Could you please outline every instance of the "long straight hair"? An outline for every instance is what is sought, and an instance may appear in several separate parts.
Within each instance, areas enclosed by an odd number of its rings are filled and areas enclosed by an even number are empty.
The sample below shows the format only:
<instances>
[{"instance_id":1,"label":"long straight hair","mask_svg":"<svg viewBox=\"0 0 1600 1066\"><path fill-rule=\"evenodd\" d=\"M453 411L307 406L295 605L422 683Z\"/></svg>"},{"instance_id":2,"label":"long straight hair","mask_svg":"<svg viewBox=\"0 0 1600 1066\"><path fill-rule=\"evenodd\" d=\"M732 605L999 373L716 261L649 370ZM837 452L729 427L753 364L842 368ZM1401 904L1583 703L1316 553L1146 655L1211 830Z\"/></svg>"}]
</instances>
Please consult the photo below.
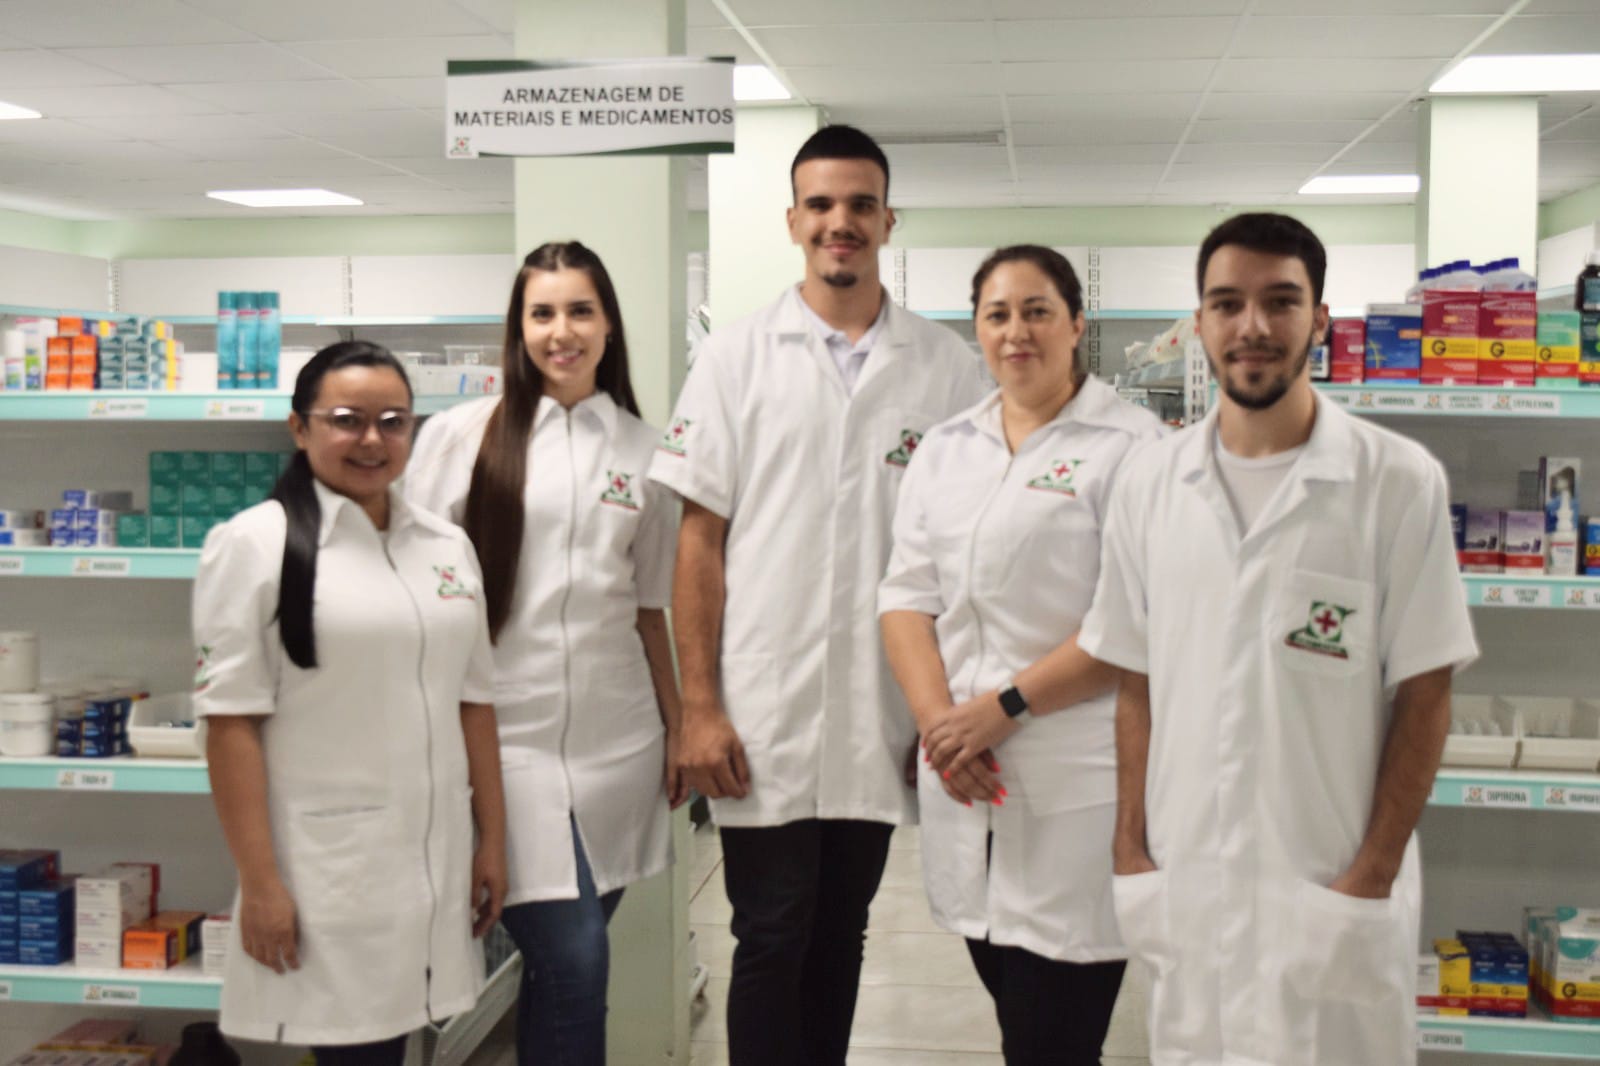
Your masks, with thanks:
<instances>
[{"instance_id":1,"label":"long straight hair","mask_svg":"<svg viewBox=\"0 0 1600 1066\"><path fill-rule=\"evenodd\" d=\"M317 667L313 612L321 520L320 504L315 489L315 479L306 451L298 449L268 498L278 501L286 514L286 534L281 566L277 614L280 637L291 662L304 670ZM320 350L298 374L291 400L291 408L307 425L327 374L350 367L386 367L397 373L411 395L411 385L402 365L386 348L370 342L355 340L336 343Z\"/></svg>"},{"instance_id":2,"label":"long straight hair","mask_svg":"<svg viewBox=\"0 0 1600 1066\"><path fill-rule=\"evenodd\" d=\"M578 241L544 243L526 256L513 284L506 320L502 370L504 391L487 424L473 470L466 501L463 525L477 552L483 576L490 633L495 642L508 619L519 570L525 522L524 495L527 477L527 449L539 401L545 391L545 378L530 357L523 340L525 290L533 272L577 269L587 274L595 288L611 332L596 373L597 390L607 393L618 406L636 416L640 413L630 382L628 352L620 307L611 278L599 256Z\"/></svg>"}]
</instances>

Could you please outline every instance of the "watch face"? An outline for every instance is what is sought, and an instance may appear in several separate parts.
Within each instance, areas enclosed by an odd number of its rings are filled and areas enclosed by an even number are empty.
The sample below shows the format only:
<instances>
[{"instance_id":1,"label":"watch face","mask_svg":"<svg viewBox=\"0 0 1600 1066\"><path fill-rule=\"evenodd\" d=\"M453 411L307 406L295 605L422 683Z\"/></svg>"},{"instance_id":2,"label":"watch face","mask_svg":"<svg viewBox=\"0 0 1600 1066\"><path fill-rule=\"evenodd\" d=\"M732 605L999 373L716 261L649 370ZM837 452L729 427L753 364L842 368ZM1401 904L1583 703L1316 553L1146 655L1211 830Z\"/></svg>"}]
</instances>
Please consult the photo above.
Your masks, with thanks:
<instances>
[{"instance_id":1,"label":"watch face","mask_svg":"<svg viewBox=\"0 0 1600 1066\"><path fill-rule=\"evenodd\" d=\"M1009 687L1000 693L1000 704L1007 715L1012 718L1017 718L1027 710L1027 704L1025 699L1016 687Z\"/></svg>"}]
</instances>

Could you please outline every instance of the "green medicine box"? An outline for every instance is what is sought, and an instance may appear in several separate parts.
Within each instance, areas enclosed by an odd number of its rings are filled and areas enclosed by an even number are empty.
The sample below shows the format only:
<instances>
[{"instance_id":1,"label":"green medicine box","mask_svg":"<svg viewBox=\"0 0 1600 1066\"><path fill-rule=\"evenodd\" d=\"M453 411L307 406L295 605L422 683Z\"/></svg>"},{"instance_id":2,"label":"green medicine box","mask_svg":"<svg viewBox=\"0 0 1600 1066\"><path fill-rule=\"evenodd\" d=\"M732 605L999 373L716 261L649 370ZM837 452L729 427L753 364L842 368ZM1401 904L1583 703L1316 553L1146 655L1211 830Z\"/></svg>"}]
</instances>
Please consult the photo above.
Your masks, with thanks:
<instances>
[{"instance_id":1,"label":"green medicine box","mask_svg":"<svg viewBox=\"0 0 1600 1066\"><path fill-rule=\"evenodd\" d=\"M150 514L148 524L148 546L152 548L180 548L181 532L181 519L174 515Z\"/></svg>"},{"instance_id":2,"label":"green medicine box","mask_svg":"<svg viewBox=\"0 0 1600 1066\"><path fill-rule=\"evenodd\" d=\"M232 517L247 506L245 491L242 486L223 484L213 484L210 491L210 513L214 518L223 519Z\"/></svg>"},{"instance_id":3,"label":"green medicine box","mask_svg":"<svg viewBox=\"0 0 1600 1066\"><path fill-rule=\"evenodd\" d=\"M178 515L182 512L180 483L174 481L170 484L152 481L150 492L149 512L153 515Z\"/></svg>"},{"instance_id":4,"label":"green medicine box","mask_svg":"<svg viewBox=\"0 0 1600 1066\"><path fill-rule=\"evenodd\" d=\"M139 548L149 547L149 522L145 514L135 512L118 515L116 529L118 547Z\"/></svg>"},{"instance_id":5,"label":"green medicine box","mask_svg":"<svg viewBox=\"0 0 1600 1066\"><path fill-rule=\"evenodd\" d=\"M185 514L181 520L181 547L187 549L197 549L203 546L206 536L217 521L209 515L193 515Z\"/></svg>"},{"instance_id":6,"label":"green medicine box","mask_svg":"<svg viewBox=\"0 0 1600 1066\"><path fill-rule=\"evenodd\" d=\"M279 452L249 452L244 454L244 475L246 482L254 482L264 480L274 484L279 473Z\"/></svg>"},{"instance_id":7,"label":"green medicine box","mask_svg":"<svg viewBox=\"0 0 1600 1066\"><path fill-rule=\"evenodd\" d=\"M211 454L210 479L213 486L226 485L242 489L246 479L246 452L217 452Z\"/></svg>"},{"instance_id":8,"label":"green medicine box","mask_svg":"<svg viewBox=\"0 0 1600 1066\"><path fill-rule=\"evenodd\" d=\"M185 481L181 490L181 514L186 515L210 515L212 510L211 487L208 483L198 483Z\"/></svg>"},{"instance_id":9,"label":"green medicine box","mask_svg":"<svg viewBox=\"0 0 1600 1066\"><path fill-rule=\"evenodd\" d=\"M185 451L180 454L180 473L184 483L200 483L209 484L211 476L211 453L200 451Z\"/></svg>"},{"instance_id":10,"label":"green medicine box","mask_svg":"<svg viewBox=\"0 0 1600 1066\"><path fill-rule=\"evenodd\" d=\"M182 480L181 465L181 452L151 452L149 459L150 481L151 486L168 485L175 489L180 485Z\"/></svg>"}]
</instances>

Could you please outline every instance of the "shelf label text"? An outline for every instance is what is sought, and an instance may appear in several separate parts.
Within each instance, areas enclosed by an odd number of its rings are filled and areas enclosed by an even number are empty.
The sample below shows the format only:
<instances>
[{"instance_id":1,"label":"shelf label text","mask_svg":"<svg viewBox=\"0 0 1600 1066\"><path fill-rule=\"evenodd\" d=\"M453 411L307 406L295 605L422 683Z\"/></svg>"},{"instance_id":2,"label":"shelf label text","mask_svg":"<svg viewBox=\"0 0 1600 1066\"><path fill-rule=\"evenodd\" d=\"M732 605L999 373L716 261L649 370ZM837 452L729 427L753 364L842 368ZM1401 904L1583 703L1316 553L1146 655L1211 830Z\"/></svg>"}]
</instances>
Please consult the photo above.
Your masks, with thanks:
<instances>
[{"instance_id":1,"label":"shelf label text","mask_svg":"<svg viewBox=\"0 0 1600 1066\"><path fill-rule=\"evenodd\" d=\"M1533 806L1532 794L1529 788L1520 786L1486 785L1468 785L1463 789L1462 798L1463 804L1469 806L1520 809L1529 809Z\"/></svg>"},{"instance_id":2,"label":"shelf label text","mask_svg":"<svg viewBox=\"0 0 1600 1066\"><path fill-rule=\"evenodd\" d=\"M0 981L0 1001L10 1001L12 998L12 981Z\"/></svg>"},{"instance_id":3,"label":"shelf label text","mask_svg":"<svg viewBox=\"0 0 1600 1066\"><path fill-rule=\"evenodd\" d=\"M0 575L20 575L25 572L24 558L15 556L0 556Z\"/></svg>"},{"instance_id":4,"label":"shelf label text","mask_svg":"<svg viewBox=\"0 0 1600 1066\"><path fill-rule=\"evenodd\" d=\"M82 1003L89 1004L139 1006L141 999L141 991L138 986L126 985L111 985L90 983L83 986Z\"/></svg>"},{"instance_id":5,"label":"shelf label text","mask_svg":"<svg viewBox=\"0 0 1600 1066\"><path fill-rule=\"evenodd\" d=\"M1456 1030L1432 1030L1424 1029L1419 1031L1418 1048L1426 1050L1465 1050L1466 1042L1464 1033Z\"/></svg>"},{"instance_id":6,"label":"shelf label text","mask_svg":"<svg viewBox=\"0 0 1600 1066\"><path fill-rule=\"evenodd\" d=\"M1563 606L1586 609L1600 609L1600 586L1568 586Z\"/></svg>"},{"instance_id":7,"label":"shelf label text","mask_svg":"<svg viewBox=\"0 0 1600 1066\"><path fill-rule=\"evenodd\" d=\"M89 419L134 419L145 418L148 413L148 400L144 398L108 398L91 400L89 404L88 415Z\"/></svg>"},{"instance_id":8,"label":"shelf label text","mask_svg":"<svg viewBox=\"0 0 1600 1066\"><path fill-rule=\"evenodd\" d=\"M1521 607L1548 607L1551 603L1551 591L1549 586L1541 585L1511 585L1494 584L1484 586L1482 601L1483 605Z\"/></svg>"},{"instance_id":9,"label":"shelf label text","mask_svg":"<svg viewBox=\"0 0 1600 1066\"><path fill-rule=\"evenodd\" d=\"M265 415L265 402L259 399L247 400L228 400L211 400L206 403L204 417L208 420L262 420Z\"/></svg>"},{"instance_id":10,"label":"shelf label text","mask_svg":"<svg viewBox=\"0 0 1600 1066\"><path fill-rule=\"evenodd\" d=\"M1592 787L1546 786L1544 793L1544 807L1590 812L1600 814L1600 788Z\"/></svg>"},{"instance_id":11,"label":"shelf label text","mask_svg":"<svg viewBox=\"0 0 1600 1066\"><path fill-rule=\"evenodd\" d=\"M115 788L115 771L100 770L62 769L57 774L57 788L67 790L109 791Z\"/></svg>"},{"instance_id":12,"label":"shelf label text","mask_svg":"<svg viewBox=\"0 0 1600 1066\"><path fill-rule=\"evenodd\" d=\"M127 557L106 557L78 556L72 560L71 572L73 576L93 577L117 577L128 576L131 570L131 560Z\"/></svg>"}]
</instances>

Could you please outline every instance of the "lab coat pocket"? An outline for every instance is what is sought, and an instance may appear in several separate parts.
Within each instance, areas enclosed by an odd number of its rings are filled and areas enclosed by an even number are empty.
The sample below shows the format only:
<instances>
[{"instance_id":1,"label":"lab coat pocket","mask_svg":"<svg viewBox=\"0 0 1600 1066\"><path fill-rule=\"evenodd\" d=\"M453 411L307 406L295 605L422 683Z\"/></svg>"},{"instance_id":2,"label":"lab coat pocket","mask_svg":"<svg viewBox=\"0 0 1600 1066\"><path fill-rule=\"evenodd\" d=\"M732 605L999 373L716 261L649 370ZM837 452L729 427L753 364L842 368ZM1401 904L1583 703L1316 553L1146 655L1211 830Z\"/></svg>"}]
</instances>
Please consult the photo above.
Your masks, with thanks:
<instances>
[{"instance_id":1,"label":"lab coat pocket","mask_svg":"<svg viewBox=\"0 0 1600 1066\"><path fill-rule=\"evenodd\" d=\"M1293 673L1352 679L1366 670L1375 656L1376 614L1374 584L1369 581L1302 570L1291 571L1277 590L1268 625L1272 627L1267 636L1279 661Z\"/></svg>"},{"instance_id":2,"label":"lab coat pocket","mask_svg":"<svg viewBox=\"0 0 1600 1066\"><path fill-rule=\"evenodd\" d=\"M1170 971L1175 962L1167 915L1167 871L1158 869L1138 874L1112 876L1112 887L1114 908L1122 940L1132 954L1144 960L1162 973Z\"/></svg>"},{"instance_id":3,"label":"lab coat pocket","mask_svg":"<svg viewBox=\"0 0 1600 1066\"><path fill-rule=\"evenodd\" d=\"M1294 896L1296 912L1289 923L1290 935L1287 975L1298 993L1306 998L1372 1004L1407 993L1396 975L1397 942L1405 935L1394 898L1372 899L1353 897L1307 881L1300 881Z\"/></svg>"},{"instance_id":4,"label":"lab coat pocket","mask_svg":"<svg viewBox=\"0 0 1600 1066\"><path fill-rule=\"evenodd\" d=\"M392 895L416 880L402 875L405 863L393 824L396 812L386 806L350 805L334 807L308 806L292 809L288 822L283 861L301 922L326 932L385 927L406 904Z\"/></svg>"}]
</instances>

